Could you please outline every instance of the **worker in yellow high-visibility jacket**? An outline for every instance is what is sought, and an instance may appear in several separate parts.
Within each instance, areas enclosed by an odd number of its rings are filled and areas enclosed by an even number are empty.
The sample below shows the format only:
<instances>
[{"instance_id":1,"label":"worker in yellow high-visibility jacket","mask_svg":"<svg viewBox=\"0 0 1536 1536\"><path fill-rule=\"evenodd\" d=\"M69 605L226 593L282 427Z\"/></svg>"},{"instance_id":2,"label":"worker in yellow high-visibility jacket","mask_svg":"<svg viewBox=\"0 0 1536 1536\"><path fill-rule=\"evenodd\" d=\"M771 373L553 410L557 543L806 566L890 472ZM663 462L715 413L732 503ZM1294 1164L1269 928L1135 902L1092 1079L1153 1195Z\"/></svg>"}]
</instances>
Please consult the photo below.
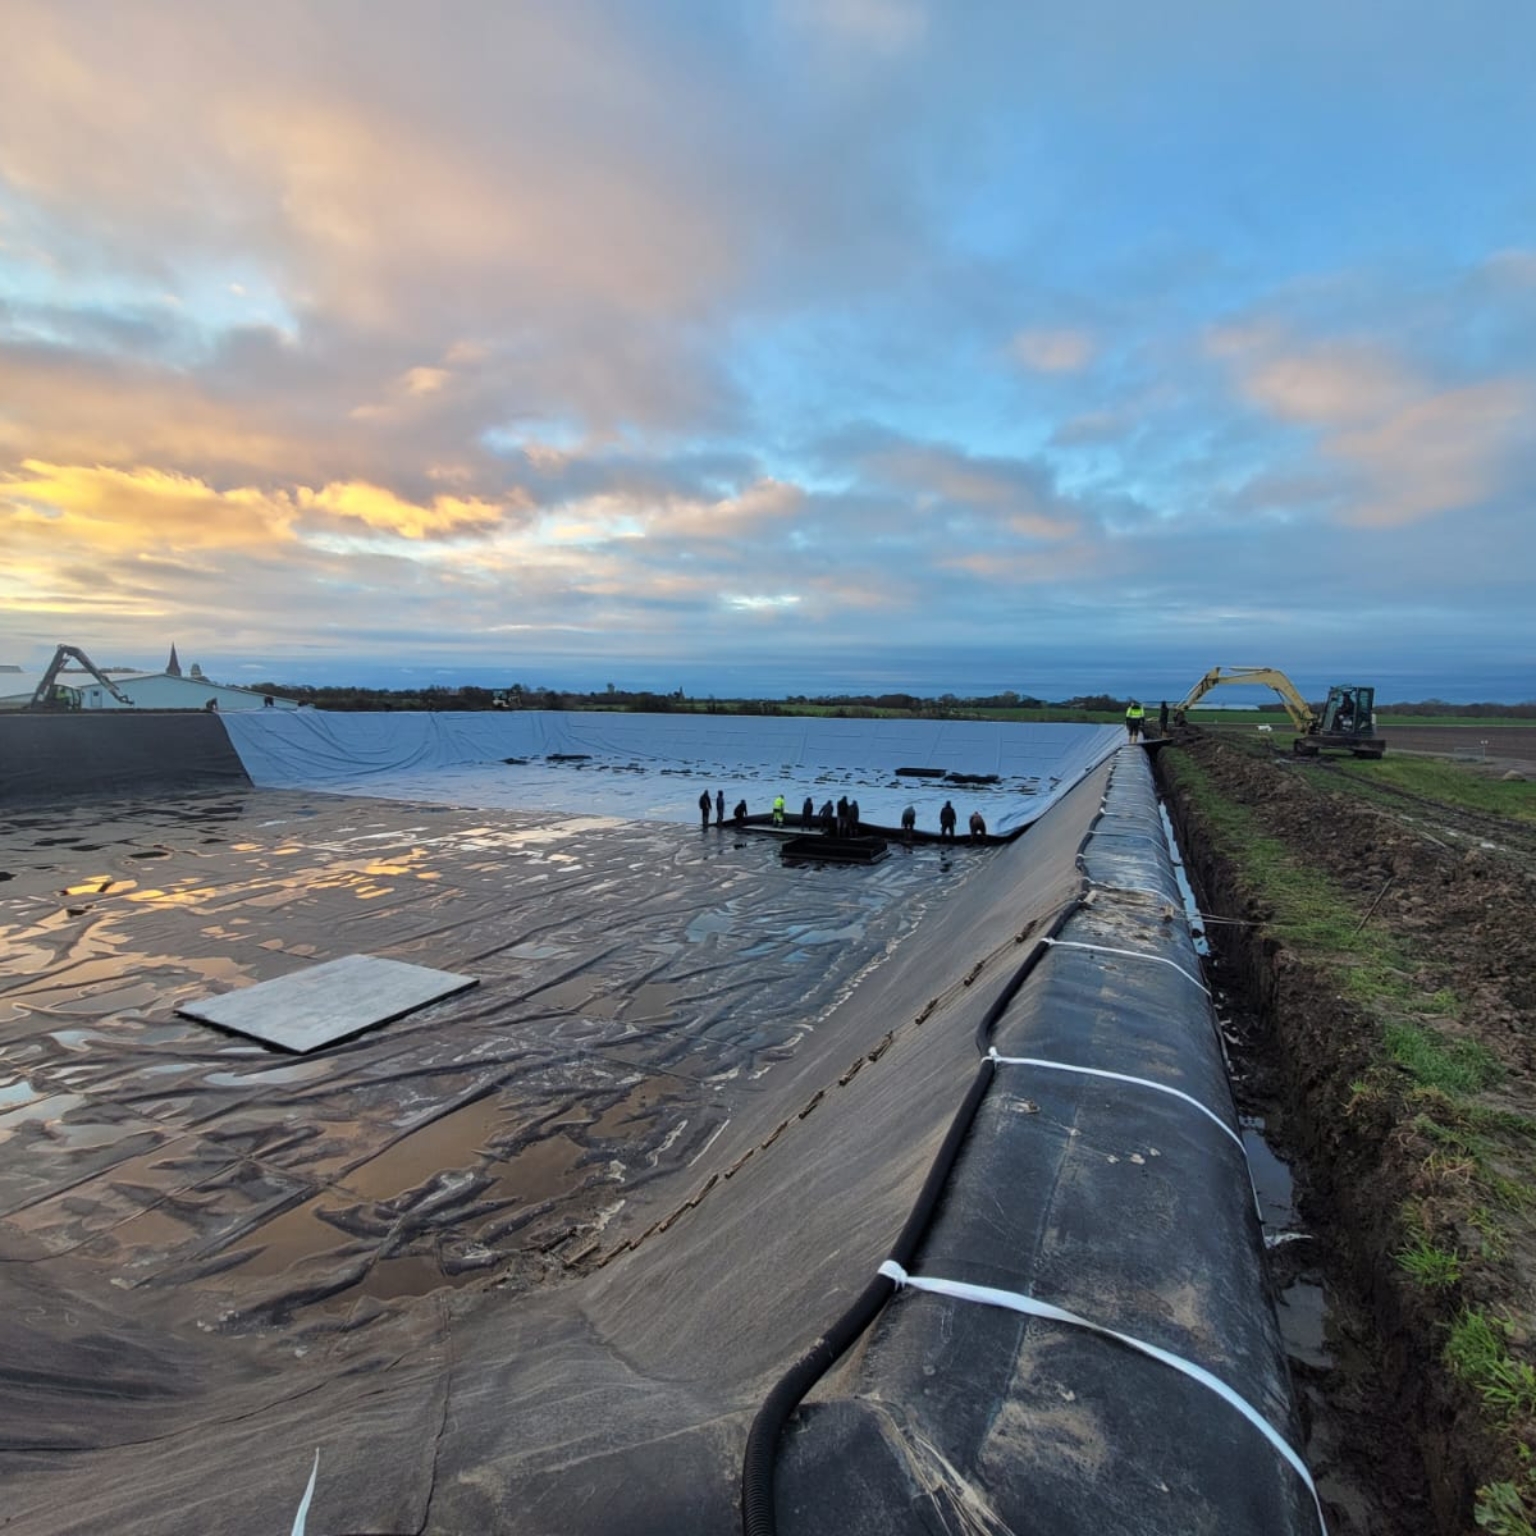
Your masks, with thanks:
<instances>
[{"instance_id":1,"label":"worker in yellow high-visibility jacket","mask_svg":"<svg viewBox=\"0 0 1536 1536\"><path fill-rule=\"evenodd\" d=\"M1132 699L1125 712L1125 723L1129 740L1133 742L1138 740L1141 732L1145 711L1137 700Z\"/></svg>"},{"instance_id":2,"label":"worker in yellow high-visibility jacket","mask_svg":"<svg viewBox=\"0 0 1536 1536\"><path fill-rule=\"evenodd\" d=\"M783 826L784 822L786 801L784 795L778 794L772 804L772 820L774 826Z\"/></svg>"}]
</instances>

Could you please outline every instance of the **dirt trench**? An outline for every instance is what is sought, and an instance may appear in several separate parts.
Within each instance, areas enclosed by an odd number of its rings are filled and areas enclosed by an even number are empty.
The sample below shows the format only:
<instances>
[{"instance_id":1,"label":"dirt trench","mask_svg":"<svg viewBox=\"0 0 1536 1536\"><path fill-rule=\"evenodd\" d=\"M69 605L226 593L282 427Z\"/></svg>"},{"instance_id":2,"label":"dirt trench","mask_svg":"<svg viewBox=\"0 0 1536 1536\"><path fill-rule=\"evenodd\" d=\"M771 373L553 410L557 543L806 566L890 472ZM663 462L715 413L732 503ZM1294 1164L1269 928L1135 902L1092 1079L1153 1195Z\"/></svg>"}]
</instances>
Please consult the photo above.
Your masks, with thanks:
<instances>
[{"instance_id":1,"label":"dirt trench","mask_svg":"<svg viewBox=\"0 0 1536 1536\"><path fill-rule=\"evenodd\" d=\"M1502 1243L1484 1241L1470 1215L1479 1193L1426 1134L1425 1105L1439 1114L1438 1103L1384 1053L1381 1013L1346 994L1337 957L1314 956L1277 936L1263 884L1208 815L1178 764L1181 753L1216 792L1373 922L1390 931L1413 957L1412 986L1461 999L1455 1027L1493 1054L1502 1068L1494 1113L1528 1116L1536 1106L1532 1077L1536 1024L1529 993L1536 966L1536 929L1530 921L1536 878L1517 849L1513 856L1439 836L1431 818L1413 825L1329 787L1328 776L1191 731L1171 747L1158 775L1203 911L1228 920L1210 925L1217 978L1250 1021L1246 1051L1279 1113L1279 1153L1293 1165L1310 1264L1320 1273L1329 1302L1327 1366L1293 1365L1300 1400L1341 1488L1357 1492L1328 1508L1332 1536L1448 1536L1487 1530L1525 1536L1533 1481L1520 1451L1531 1442L1529 1413L1497 1413L1446 1357L1451 1325L1476 1308L1509 1320L1510 1356L1528 1356L1536 1251L1529 1208L1511 1211ZM1456 1257L1456 1283L1428 1287L1408 1273L1400 1258L1416 1234ZM1501 1141L1499 1167L1522 1187L1536 1175L1536 1139ZM1488 1517L1502 1499L1516 1512L1503 1524Z\"/></svg>"}]
</instances>

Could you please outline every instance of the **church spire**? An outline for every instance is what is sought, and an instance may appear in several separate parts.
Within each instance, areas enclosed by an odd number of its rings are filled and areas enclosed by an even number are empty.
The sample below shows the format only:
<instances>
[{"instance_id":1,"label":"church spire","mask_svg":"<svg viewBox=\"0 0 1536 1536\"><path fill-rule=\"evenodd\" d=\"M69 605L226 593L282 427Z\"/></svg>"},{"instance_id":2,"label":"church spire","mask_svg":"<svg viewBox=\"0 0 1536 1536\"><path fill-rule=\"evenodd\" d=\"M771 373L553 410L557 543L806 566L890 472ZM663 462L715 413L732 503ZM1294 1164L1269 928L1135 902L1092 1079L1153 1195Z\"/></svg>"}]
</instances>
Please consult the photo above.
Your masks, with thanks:
<instances>
[{"instance_id":1,"label":"church spire","mask_svg":"<svg viewBox=\"0 0 1536 1536\"><path fill-rule=\"evenodd\" d=\"M165 671L168 676L181 677L182 673L174 642L173 642Z\"/></svg>"}]
</instances>

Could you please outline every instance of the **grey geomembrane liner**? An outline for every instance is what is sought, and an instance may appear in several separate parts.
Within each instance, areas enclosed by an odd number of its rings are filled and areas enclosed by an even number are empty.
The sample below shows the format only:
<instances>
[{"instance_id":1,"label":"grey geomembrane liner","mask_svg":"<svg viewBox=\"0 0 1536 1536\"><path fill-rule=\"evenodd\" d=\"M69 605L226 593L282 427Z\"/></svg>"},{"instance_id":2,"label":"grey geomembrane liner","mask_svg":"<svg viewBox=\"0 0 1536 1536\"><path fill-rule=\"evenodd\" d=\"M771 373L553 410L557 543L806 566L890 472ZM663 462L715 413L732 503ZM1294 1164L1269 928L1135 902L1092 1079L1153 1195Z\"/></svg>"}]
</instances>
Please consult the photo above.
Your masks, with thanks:
<instances>
[{"instance_id":1,"label":"grey geomembrane liner","mask_svg":"<svg viewBox=\"0 0 1536 1536\"><path fill-rule=\"evenodd\" d=\"M991 833L1009 835L1032 823L1125 739L1120 728L1047 722L863 719L562 711L386 712L257 711L220 717L252 781L264 787L324 789L353 794L462 805L568 811L697 824L700 789L723 792L727 809L744 799L750 815L766 813L776 792L785 794L793 817L807 795L817 807L842 795L858 800L865 825L896 831L904 807L913 806L920 832L937 832L941 805L952 798L964 827L971 809L981 809ZM904 777L903 767L951 777Z\"/></svg>"},{"instance_id":2,"label":"grey geomembrane liner","mask_svg":"<svg viewBox=\"0 0 1536 1536\"><path fill-rule=\"evenodd\" d=\"M477 985L476 978L371 956L351 955L250 987L178 1006L176 1012L299 1054L308 1053L399 1018L422 1007Z\"/></svg>"},{"instance_id":3,"label":"grey geomembrane liner","mask_svg":"<svg viewBox=\"0 0 1536 1536\"><path fill-rule=\"evenodd\" d=\"M527 1536L740 1532L740 1467L749 1424L772 1386L878 1272L980 1065L975 1027L1089 876L1100 891L1051 949L997 1023L997 1050L1167 1083L1235 1126L1208 1000L1173 967L1196 968L1169 877L1144 753L1123 746L1009 847L900 846L873 868L786 869L771 839L685 824L700 775L679 756L654 768L647 793L677 792L678 818L617 817L614 790L643 775L552 765L582 797L556 810L397 802L265 788L37 811L0 820L0 945L0 1467L8 1530L36 1536L264 1536L289 1530L319 1450L309 1530ZM783 1536L904 1530L1311 1536L1317 1525L1305 1487L1249 1421L1179 1372L1088 1332L937 1296L904 1291L796 1413L776 1469ZM1228 1382L1294 1445L1290 1396L1247 1173L1232 1138L1185 1100L1123 1080L1001 1066L911 1272L1028 1293L1199 1364ZM476 992L420 1021L297 1058L175 1015L177 1005L361 949L478 976ZM743 730L739 761L822 762L816 731L798 759ZM862 721L837 722L840 759L857 774ZM386 756L401 746L382 719L361 719ZM914 736L865 761L913 764Z\"/></svg>"}]
</instances>

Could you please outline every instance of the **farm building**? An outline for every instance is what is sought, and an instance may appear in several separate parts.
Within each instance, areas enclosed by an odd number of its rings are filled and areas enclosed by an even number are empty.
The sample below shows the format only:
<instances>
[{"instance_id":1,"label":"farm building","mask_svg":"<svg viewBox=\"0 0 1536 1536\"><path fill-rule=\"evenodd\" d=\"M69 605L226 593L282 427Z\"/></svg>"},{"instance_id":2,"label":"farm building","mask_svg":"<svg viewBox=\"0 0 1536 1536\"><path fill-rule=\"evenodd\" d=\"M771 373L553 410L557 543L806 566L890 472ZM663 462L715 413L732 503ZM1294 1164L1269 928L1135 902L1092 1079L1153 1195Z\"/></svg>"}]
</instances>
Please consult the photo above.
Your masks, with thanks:
<instances>
[{"instance_id":1,"label":"farm building","mask_svg":"<svg viewBox=\"0 0 1536 1536\"><path fill-rule=\"evenodd\" d=\"M295 701L245 688L212 682L195 663L187 675L183 675L173 646L165 671L138 671L109 668L100 673L77 667L64 667L55 675L53 693L56 707L89 711L132 709L163 710L203 710L212 706L222 713L266 708L297 709ZM41 671L31 672L14 666L0 667L0 711L27 708L45 674ZM103 682L103 675L111 681L112 689ZM113 687L122 697L114 696Z\"/></svg>"}]
</instances>

